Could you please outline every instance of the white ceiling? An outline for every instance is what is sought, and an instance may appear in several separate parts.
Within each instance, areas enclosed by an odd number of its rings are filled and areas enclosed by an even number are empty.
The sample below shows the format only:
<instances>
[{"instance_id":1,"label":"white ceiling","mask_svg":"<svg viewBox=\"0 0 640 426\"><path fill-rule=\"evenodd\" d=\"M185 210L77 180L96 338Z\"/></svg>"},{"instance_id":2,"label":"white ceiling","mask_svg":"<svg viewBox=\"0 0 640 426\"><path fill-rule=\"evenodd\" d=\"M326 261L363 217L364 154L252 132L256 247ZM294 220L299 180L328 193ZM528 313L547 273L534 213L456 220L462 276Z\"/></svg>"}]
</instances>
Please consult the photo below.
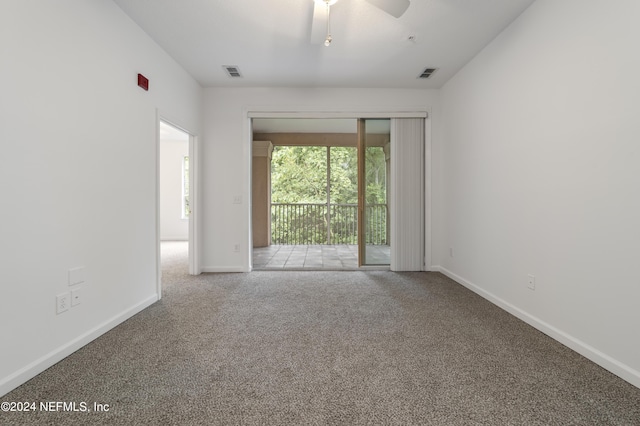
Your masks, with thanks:
<instances>
[{"instance_id":1,"label":"white ceiling","mask_svg":"<svg viewBox=\"0 0 640 426\"><path fill-rule=\"evenodd\" d=\"M333 41L330 47L311 43L311 28L314 0L113 0L204 87L336 87L439 88L530 5L535 0L413 0L405 14L397 19L385 13L364 0L339 0L331 9L331 30ZM244 77L233 79L226 74L223 65L237 65ZM429 80L417 79L418 75L427 67L439 69Z\"/></svg>"}]
</instances>

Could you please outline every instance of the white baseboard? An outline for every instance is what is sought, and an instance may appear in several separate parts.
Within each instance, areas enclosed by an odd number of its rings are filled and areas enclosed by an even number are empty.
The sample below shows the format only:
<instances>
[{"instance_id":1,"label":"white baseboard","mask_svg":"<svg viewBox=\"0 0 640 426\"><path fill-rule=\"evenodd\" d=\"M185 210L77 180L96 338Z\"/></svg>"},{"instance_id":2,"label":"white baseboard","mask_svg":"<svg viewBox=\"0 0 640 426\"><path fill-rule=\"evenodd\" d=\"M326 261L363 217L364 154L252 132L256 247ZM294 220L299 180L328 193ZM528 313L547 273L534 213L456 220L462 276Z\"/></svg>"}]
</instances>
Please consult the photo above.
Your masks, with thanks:
<instances>
[{"instance_id":1,"label":"white baseboard","mask_svg":"<svg viewBox=\"0 0 640 426\"><path fill-rule=\"evenodd\" d=\"M159 300L156 294L125 311L106 321L78 337L45 355L14 373L0 381L0 396L4 395L26 382L100 336Z\"/></svg>"},{"instance_id":2,"label":"white baseboard","mask_svg":"<svg viewBox=\"0 0 640 426\"><path fill-rule=\"evenodd\" d=\"M640 372L615 359L580 340L532 315L512 304L498 297L441 266L433 266L429 269L436 272L440 272L489 301L559 342L585 357L640 389Z\"/></svg>"}]
</instances>

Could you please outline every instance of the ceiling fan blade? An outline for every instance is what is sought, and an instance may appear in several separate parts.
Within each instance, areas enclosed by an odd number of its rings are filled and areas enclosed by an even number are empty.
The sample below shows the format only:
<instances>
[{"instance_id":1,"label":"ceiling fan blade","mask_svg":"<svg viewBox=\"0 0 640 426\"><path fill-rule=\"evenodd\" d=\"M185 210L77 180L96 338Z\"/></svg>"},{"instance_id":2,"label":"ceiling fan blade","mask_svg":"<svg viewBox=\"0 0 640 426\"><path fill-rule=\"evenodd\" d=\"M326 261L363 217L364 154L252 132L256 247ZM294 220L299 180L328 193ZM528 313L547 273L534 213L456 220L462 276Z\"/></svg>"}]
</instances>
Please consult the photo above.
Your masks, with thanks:
<instances>
[{"instance_id":1,"label":"ceiling fan blade","mask_svg":"<svg viewBox=\"0 0 640 426\"><path fill-rule=\"evenodd\" d=\"M314 6L311 29L311 44L323 44L327 34L327 12L326 5L318 2L314 2Z\"/></svg>"},{"instance_id":2,"label":"ceiling fan blade","mask_svg":"<svg viewBox=\"0 0 640 426\"><path fill-rule=\"evenodd\" d=\"M367 0L368 2L384 11L385 12L397 18L403 15L408 8L410 4L410 0Z\"/></svg>"}]
</instances>

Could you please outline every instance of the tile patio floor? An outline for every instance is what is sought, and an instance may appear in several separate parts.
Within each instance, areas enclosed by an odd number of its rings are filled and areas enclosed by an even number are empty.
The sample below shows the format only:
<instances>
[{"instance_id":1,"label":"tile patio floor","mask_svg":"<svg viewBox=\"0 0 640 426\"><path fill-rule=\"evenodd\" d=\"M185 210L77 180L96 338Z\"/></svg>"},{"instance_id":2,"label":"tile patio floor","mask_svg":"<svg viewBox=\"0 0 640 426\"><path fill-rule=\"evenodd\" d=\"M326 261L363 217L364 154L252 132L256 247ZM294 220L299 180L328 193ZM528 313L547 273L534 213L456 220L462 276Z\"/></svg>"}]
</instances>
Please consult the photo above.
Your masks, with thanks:
<instances>
[{"instance_id":1,"label":"tile patio floor","mask_svg":"<svg viewBox=\"0 0 640 426\"><path fill-rule=\"evenodd\" d=\"M253 249L253 270L309 269L318 270L324 269L331 270L358 270L358 245L271 245L271 246ZM366 246L368 262L386 268L390 261L390 246Z\"/></svg>"}]
</instances>

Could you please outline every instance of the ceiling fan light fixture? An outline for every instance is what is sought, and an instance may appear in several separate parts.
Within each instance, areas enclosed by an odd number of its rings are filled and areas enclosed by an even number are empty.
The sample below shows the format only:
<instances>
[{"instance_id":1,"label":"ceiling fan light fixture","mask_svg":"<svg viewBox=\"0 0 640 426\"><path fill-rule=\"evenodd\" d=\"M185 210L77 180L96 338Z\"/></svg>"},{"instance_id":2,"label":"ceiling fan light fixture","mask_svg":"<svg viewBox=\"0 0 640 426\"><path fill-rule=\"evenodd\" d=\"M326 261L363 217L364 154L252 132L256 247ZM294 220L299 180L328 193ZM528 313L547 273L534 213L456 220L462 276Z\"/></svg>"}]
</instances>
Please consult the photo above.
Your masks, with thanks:
<instances>
[{"instance_id":1,"label":"ceiling fan light fixture","mask_svg":"<svg viewBox=\"0 0 640 426\"><path fill-rule=\"evenodd\" d=\"M330 27L330 7L331 5L336 3L338 1L336 0L314 0L317 4L322 5L322 4L326 5L327 22L326 31L326 37L324 43L324 47L329 47L332 41L332 39Z\"/></svg>"}]
</instances>

